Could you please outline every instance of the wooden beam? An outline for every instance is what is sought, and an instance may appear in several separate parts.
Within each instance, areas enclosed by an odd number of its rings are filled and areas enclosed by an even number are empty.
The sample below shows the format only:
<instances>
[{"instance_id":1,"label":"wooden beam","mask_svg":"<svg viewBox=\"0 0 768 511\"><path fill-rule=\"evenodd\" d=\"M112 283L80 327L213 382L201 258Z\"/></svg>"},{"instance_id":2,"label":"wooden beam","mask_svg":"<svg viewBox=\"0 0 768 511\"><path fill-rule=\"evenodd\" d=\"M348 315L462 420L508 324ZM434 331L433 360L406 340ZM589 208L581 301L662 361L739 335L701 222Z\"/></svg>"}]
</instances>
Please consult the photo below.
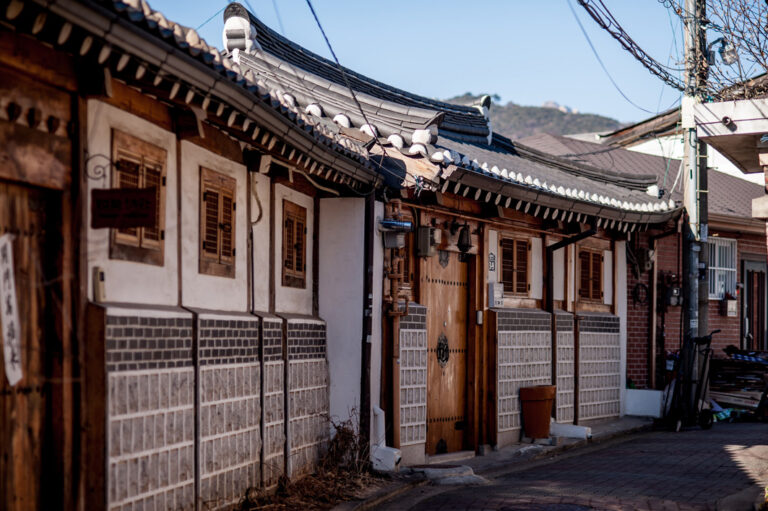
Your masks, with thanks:
<instances>
[{"instance_id":1,"label":"wooden beam","mask_svg":"<svg viewBox=\"0 0 768 511\"><path fill-rule=\"evenodd\" d=\"M0 146L0 178L58 190L67 188L71 178L71 147L70 142L66 137L53 136L36 129L29 128L19 124L0 120L0 138L3 142Z\"/></svg>"}]
</instances>

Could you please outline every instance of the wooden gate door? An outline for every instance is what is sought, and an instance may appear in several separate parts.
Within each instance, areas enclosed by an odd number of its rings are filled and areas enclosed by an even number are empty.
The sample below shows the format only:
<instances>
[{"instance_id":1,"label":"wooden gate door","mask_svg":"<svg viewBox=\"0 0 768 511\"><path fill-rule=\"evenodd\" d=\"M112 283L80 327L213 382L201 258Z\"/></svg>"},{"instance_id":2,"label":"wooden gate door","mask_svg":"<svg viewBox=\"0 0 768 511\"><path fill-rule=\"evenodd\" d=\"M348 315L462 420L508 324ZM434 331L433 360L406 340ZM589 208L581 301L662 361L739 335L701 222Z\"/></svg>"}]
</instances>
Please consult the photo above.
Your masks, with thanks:
<instances>
[{"instance_id":1,"label":"wooden gate door","mask_svg":"<svg viewBox=\"0 0 768 511\"><path fill-rule=\"evenodd\" d=\"M745 294L744 298L745 306L745 322L743 348L749 350L761 350L765 348L765 298L766 289L765 285L766 273L763 271L747 269L746 273Z\"/></svg>"},{"instance_id":2,"label":"wooden gate door","mask_svg":"<svg viewBox=\"0 0 768 511\"><path fill-rule=\"evenodd\" d=\"M468 297L468 264L460 260L460 256L457 252L439 251L437 255L426 259L424 273L421 279L423 305L427 305L428 367L427 398L427 453L432 455L462 450L464 446L464 434L467 424L466 394L467 390L467 319Z\"/></svg>"},{"instance_id":3,"label":"wooden gate door","mask_svg":"<svg viewBox=\"0 0 768 511\"><path fill-rule=\"evenodd\" d=\"M62 502L63 467L61 456L72 456L71 452L62 452L61 430L70 418L62 416L61 372L56 368L61 366L63 357L68 355L62 348L62 331L68 328L68 298L62 294L63 284L72 276L63 274L66 270L62 268L61 201L58 193L0 181L0 235L9 233L15 237L12 241L15 284L20 325L16 330L21 346L20 361L22 372L21 380L14 386L10 386L4 370L0 371L0 510L53 509L66 506ZM0 368L4 366L3 354L0 349Z\"/></svg>"}]
</instances>

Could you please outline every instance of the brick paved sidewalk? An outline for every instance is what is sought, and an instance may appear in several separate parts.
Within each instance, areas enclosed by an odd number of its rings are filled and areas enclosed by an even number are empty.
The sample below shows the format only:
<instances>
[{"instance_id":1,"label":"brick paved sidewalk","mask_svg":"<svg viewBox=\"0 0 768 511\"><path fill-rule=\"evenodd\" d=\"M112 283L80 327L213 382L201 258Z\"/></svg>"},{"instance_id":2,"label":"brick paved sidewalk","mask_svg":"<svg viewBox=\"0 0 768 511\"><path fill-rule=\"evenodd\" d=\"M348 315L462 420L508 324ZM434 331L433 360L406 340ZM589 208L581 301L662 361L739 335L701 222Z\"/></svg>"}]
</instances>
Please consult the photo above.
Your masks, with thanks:
<instances>
[{"instance_id":1,"label":"brick paved sidewalk","mask_svg":"<svg viewBox=\"0 0 768 511\"><path fill-rule=\"evenodd\" d=\"M380 509L465 510L577 511L591 509L635 509L639 510L690 509L715 509L716 501L756 484L768 482L768 424L718 424L710 431L692 430L681 433L655 432L592 450L577 451L522 471L496 477L489 486L464 487L443 491L415 490L409 495ZM482 475L482 467L475 470Z\"/></svg>"}]
</instances>

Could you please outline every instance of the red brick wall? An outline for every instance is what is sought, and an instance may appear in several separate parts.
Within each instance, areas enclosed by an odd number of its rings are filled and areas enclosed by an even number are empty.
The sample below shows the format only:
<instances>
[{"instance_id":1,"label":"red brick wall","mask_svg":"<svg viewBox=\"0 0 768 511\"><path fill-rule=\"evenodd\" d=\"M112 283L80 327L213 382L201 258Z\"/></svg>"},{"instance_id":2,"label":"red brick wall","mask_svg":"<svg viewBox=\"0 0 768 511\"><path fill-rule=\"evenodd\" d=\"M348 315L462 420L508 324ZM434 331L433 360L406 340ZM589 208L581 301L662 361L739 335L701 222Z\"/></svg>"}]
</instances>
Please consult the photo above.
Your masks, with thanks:
<instances>
[{"instance_id":1,"label":"red brick wall","mask_svg":"<svg viewBox=\"0 0 768 511\"><path fill-rule=\"evenodd\" d=\"M639 282L649 286L650 272L643 272L637 280L632 270L632 265L628 263L627 288L628 292L627 345L627 375L639 389L648 387L648 344L650 340L648 316L650 304L637 304L633 302L632 291ZM720 357L724 356L722 349L731 344L740 346L740 317L727 317L720 315L720 302L712 299L709 304L709 330L722 329L720 333L716 334L713 342L714 356ZM674 235L657 241L656 260L658 267L660 281L664 273L672 273L680 276L681 269L680 236ZM737 252L740 263L737 278L738 283L742 279L741 262L745 254L766 256L766 245L764 236L760 235L712 232L726 238L737 239ZM682 306L669 306L664 316L663 325L664 347L666 351L677 351L681 343L681 324ZM636 249L648 247L648 234L641 234L638 239L628 244L628 248ZM657 335L661 336L662 326L662 314L657 315Z\"/></svg>"},{"instance_id":2,"label":"red brick wall","mask_svg":"<svg viewBox=\"0 0 768 511\"><path fill-rule=\"evenodd\" d=\"M649 287L649 272L641 272L638 279L633 271L633 267L628 257L627 266L627 291L628 295L627 312L627 376L639 388L645 388L648 383L648 329L649 325L648 314L649 309L648 303L642 304L636 303L633 297L633 291L639 283ZM627 250L637 254L640 249L648 247L647 236L642 234L640 237L627 243Z\"/></svg>"}]
</instances>

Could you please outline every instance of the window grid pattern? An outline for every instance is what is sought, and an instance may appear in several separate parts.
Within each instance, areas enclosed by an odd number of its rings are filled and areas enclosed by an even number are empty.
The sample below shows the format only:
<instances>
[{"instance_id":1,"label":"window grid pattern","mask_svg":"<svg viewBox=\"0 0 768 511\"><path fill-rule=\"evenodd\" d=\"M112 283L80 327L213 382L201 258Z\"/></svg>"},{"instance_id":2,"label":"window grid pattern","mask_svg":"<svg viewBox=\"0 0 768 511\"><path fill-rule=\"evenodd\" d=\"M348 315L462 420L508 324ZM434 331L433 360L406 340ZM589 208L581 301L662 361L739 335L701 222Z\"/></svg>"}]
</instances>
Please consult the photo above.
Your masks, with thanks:
<instances>
[{"instance_id":1,"label":"window grid pattern","mask_svg":"<svg viewBox=\"0 0 768 511\"><path fill-rule=\"evenodd\" d=\"M709 299L722 299L726 293L735 294L737 276L737 266L738 262L737 253L737 240L729 239L714 237L709 239L708 243L709 255Z\"/></svg>"}]
</instances>

